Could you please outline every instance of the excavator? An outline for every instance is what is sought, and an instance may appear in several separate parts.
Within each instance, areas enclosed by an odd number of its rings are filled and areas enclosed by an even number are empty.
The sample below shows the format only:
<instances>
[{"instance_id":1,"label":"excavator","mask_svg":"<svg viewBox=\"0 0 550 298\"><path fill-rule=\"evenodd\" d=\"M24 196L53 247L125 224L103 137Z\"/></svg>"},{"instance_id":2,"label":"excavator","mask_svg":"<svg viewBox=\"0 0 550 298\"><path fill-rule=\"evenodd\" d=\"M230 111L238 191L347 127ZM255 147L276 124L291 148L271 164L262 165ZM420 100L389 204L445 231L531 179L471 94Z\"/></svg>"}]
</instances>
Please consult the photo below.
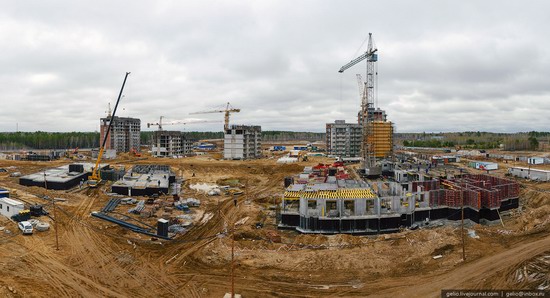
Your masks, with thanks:
<instances>
[{"instance_id":1,"label":"excavator","mask_svg":"<svg viewBox=\"0 0 550 298\"><path fill-rule=\"evenodd\" d=\"M134 148L133 147L130 151L131 155L135 157L141 157L141 153L140 153Z\"/></svg>"},{"instance_id":2,"label":"excavator","mask_svg":"<svg viewBox=\"0 0 550 298\"><path fill-rule=\"evenodd\" d=\"M126 74L116 102L115 107L111 116L108 127L104 135L104 139L103 139L95 165L92 170L92 174L88 177L88 186L91 188L95 188L101 183L101 179L99 171L99 166L102 156L104 152L107 139L110 135L110 130L118 107L127 78L130 72L126 72Z\"/></svg>"}]
</instances>

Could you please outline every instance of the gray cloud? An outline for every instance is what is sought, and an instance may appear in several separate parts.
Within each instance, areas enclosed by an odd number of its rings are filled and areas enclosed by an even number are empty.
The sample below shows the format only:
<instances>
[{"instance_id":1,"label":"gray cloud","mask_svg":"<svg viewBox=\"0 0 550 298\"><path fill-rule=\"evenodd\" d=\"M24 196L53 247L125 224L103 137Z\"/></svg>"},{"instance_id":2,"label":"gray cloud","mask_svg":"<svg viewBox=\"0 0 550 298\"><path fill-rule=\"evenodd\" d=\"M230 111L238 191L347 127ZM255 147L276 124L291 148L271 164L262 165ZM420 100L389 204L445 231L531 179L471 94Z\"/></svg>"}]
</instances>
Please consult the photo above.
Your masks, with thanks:
<instances>
[{"instance_id":1,"label":"gray cloud","mask_svg":"<svg viewBox=\"0 0 550 298\"><path fill-rule=\"evenodd\" d=\"M0 58L0 131L13 131L17 122L21 130L67 131L96 131L110 101L114 105L125 71L131 71L118 115L141 118L145 130L145 123L158 120L161 115L173 120L195 118L222 121L222 114L189 115L190 112L211 109L228 101L243 111L232 116L233 123L257 124L268 130L324 131L325 123L340 119L355 122L359 103L355 73L365 73L365 64L361 63L341 74L336 70L366 49L356 51L368 32L373 32L379 51L378 105L386 110L399 131L455 131L464 130L507 131L548 130L550 122L547 112L550 108L550 58L546 36L549 24L546 15L550 5L542 1L519 2L515 1L463 1L456 3L437 1L412 2L408 1L377 2L353 1L161 1L97 1L85 3L66 1L21 1L3 5L0 15L0 37L3 42ZM221 130L221 124L190 124L185 130Z\"/></svg>"}]
</instances>

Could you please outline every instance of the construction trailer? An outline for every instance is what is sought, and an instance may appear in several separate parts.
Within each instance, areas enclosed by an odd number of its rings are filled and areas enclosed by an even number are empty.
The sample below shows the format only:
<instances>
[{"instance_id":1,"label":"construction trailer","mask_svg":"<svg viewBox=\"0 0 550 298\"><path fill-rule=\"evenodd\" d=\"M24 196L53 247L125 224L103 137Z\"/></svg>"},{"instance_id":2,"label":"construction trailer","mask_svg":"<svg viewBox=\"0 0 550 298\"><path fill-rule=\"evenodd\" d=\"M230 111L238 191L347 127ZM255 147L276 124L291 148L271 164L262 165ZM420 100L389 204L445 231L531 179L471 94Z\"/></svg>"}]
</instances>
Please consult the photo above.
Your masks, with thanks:
<instances>
[{"instance_id":1,"label":"construction trailer","mask_svg":"<svg viewBox=\"0 0 550 298\"><path fill-rule=\"evenodd\" d=\"M542 157L529 157L527 161L529 165L530 164L535 165L540 164L544 164L544 158Z\"/></svg>"},{"instance_id":2,"label":"construction trailer","mask_svg":"<svg viewBox=\"0 0 550 298\"><path fill-rule=\"evenodd\" d=\"M470 167L481 170L487 170L485 171L492 170L497 170L498 168L498 163L488 162L482 162L476 161L474 162L469 162L469 167Z\"/></svg>"},{"instance_id":3,"label":"construction trailer","mask_svg":"<svg viewBox=\"0 0 550 298\"><path fill-rule=\"evenodd\" d=\"M287 187L282 199L279 228L294 229L303 233L313 233L334 234L338 233L361 234L373 234L397 232L402 227L407 227L428 220L446 220L455 221L461 219L462 202L464 202L465 220L477 223L495 223L500 221L500 213L519 207L519 184L513 181L486 175L465 175L463 179L418 181L405 183L387 182L379 182L368 185L362 181L351 180L347 177L339 175L340 170L334 168L324 172L315 168L310 172L304 172L291 181L295 182Z\"/></svg>"},{"instance_id":4,"label":"construction trailer","mask_svg":"<svg viewBox=\"0 0 550 298\"><path fill-rule=\"evenodd\" d=\"M548 170L536 169L532 168L520 167L511 167L508 169L508 173L513 176L523 178L539 181L550 181L550 171Z\"/></svg>"},{"instance_id":5,"label":"construction trailer","mask_svg":"<svg viewBox=\"0 0 550 298\"><path fill-rule=\"evenodd\" d=\"M4 216L8 218L12 218L12 216L20 214L19 213L19 212L24 210L24 203L7 197L0 197L0 215Z\"/></svg>"},{"instance_id":6,"label":"construction trailer","mask_svg":"<svg viewBox=\"0 0 550 298\"><path fill-rule=\"evenodd\" d=\"M260 158L262 153L261 150L261 127L259 126L232 125L225 131L224 144L224 159L234 160L253 159Z\"/></svg>"},{"instance_id":7,"label":"construction trailer","mask_svg":"<svg viewBox=\"0 0 550 298\"><path fill-rule=\"evenodd\" d=\"M460 158L456 156L448 156L450 155L439 156L435 155L437 156L433 156L431 160L432 164L436 164L438 165L451 163L460 162Z\"/></svg>"}]
</instances>

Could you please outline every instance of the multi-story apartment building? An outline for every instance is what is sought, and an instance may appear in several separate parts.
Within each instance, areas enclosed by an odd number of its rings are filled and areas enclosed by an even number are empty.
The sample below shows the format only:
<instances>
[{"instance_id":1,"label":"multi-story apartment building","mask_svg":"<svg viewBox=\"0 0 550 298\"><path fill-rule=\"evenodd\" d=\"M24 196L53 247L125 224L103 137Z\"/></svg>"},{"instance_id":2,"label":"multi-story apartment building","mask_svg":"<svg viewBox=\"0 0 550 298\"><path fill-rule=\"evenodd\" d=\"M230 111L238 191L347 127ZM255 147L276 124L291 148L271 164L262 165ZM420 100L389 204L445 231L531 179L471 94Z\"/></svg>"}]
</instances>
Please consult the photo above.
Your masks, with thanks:
<instances>
[{"instance_id":1,"label":"multi-story apartment building","mask_svg":"<svg viewBox=\"0 0 550 298\"><path fill-rule=\"evenodd\" d=\"M192 146L194 141L187 138L183 132L179 131L154 131L153 136L152 155L156 157L165 157L184 156L189 156L192 152Z\"/></svg>"},{"instance_id":2,"label":"multi-story apartment building","mask_svg":"<svg viewBox=\"0 0 550 298\"><path fill-rule=\"evenodd\" d=\"M333 123L326 123L326 135L327 153L330 155L336 155L340 157L360 157L362 137L362 126L355 123L345 123L345 120L337 120Z\"/></svg>"},{"instance_id":3,"label":"multi-story apartment building","mask_svg":"<svg viewBox=\"0 0 550 298\"><path fill-rule=\"evenodd\" d=\"M129 152L132 150L140 151L140 127L141 123L140 119L124 117L118 117L114 116L113 121L108 138L105 145L105 149L114 149L118 152ZM100 118L100 145L103 140L112 117Z\"/></svg>"},{"instance_id":4,"label":"multi-story apartment building","mask_svg":"<svg viewBox=\"0 0 550 298\"><path fill-rule=\"evenodd\" d=\"M224 144L224 159L253 159L261 157L261 126L232 125L230 128L225 131Z\"/></svg>"}]
</instances>

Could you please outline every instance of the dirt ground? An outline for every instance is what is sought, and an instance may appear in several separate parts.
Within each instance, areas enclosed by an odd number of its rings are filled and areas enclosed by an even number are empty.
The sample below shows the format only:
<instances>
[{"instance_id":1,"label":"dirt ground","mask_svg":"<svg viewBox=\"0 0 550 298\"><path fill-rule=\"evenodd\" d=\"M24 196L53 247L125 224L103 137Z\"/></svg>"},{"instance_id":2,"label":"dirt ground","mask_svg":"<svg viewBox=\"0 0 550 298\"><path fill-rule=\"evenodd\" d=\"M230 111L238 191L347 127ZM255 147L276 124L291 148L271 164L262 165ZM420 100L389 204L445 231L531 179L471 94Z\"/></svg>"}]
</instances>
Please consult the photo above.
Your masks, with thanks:
<instances>
[{"instance_id":1,"label":"dirt ground","mask_svg":"<svg viewBox=\"0 0 550 298\"><path fill-rule=\"evenodd\" d=\"M200 218L189 232L171 241L155 240L90 216L91 211L99 211L109 199L106 189L77 191L56 191L18 185L18 178L0 177L0 187L16 190L17 196L28 203L46 203L39 195L67 199L56 204L59 250L56 250L55 226L51 218L41 217L53 227L48 231L25 236L19 233L14 222L0 218L0 266L3 277L0 281L0 296L8 297L221 297L231 289L231 233L227 233L234 222L239 222L234 231L235 271L235 290L245 297L349 297L353 296L404 297L439 297L441 289L470 289L493 288L503 289L534 288L550 281L549 273L536 271L550 257L550 183L522 182L521 209L503 218L504 225L484 226L478 225L470 226L480 238L466 237L466 261L462 261L460 226L454 225L377 236L323 235L302 235L292 231L277 230L275 220L275 206L282 194L284 177L300 173L304 166L329 161L319 157L295 164L277 164L275 158L250 161L225 161L216 159L219 155L210 154L203 156L180 159L136 159L126 157L115 162L125 165L155 163L170 164L176 173L185 177L184 197L201 198ZM188 188L196 183L216 183L223 180L238 180L244 192L235 208L230 196L210 196ZM2 161L0 167L27 174L70 162L66 160L51 162ZM257 222L263 222L263 228L256 229ZM442 255L441 259L432 259L436 255Z\"/></svg>"}]
</instances>

